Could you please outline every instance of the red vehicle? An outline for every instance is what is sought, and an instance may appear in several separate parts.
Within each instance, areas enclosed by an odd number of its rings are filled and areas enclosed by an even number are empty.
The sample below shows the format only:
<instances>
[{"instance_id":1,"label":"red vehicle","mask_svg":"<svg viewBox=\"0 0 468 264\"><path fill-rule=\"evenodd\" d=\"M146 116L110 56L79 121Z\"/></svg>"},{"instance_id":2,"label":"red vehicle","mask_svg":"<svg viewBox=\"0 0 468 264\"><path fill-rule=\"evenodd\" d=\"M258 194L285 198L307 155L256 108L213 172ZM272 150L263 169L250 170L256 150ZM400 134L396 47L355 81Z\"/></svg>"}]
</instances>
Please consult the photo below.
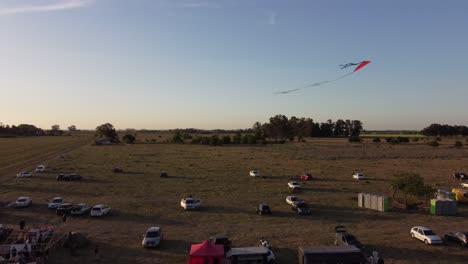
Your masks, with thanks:
<instances>
[{"instance_id":1,"label":"red vehicle","mask_svg":"<svg viewBox=\"0 0 468 264\"><path fill-rule=\"evenodd\" d=\"M307 180L305 181L312 180L313 180L313 176L309 173L305 173L307 174L301 175L301 180Z\"/></svg>"}]
</instances>

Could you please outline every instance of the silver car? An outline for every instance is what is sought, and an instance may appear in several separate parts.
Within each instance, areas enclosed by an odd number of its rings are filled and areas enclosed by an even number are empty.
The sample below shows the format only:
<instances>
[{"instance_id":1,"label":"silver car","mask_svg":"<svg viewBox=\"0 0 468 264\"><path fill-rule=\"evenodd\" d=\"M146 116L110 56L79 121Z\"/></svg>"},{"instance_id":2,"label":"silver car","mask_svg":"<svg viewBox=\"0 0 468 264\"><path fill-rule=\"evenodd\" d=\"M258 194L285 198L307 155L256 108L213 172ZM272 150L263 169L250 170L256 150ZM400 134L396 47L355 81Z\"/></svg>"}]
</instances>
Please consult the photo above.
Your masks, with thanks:
<instances>
[{"instance_id":1,"label":"silver car","mask_svg":"<svg viewBox=\"0 0 468 264\"><path fill-rule=\"evenodd\" d=\"M142 247L147 248L154 248L159 247L160 244L162 240L162 236L161 229L160 227L149 227L146 232L143 236L142 245Z\"/></svg>"}]
</instances>

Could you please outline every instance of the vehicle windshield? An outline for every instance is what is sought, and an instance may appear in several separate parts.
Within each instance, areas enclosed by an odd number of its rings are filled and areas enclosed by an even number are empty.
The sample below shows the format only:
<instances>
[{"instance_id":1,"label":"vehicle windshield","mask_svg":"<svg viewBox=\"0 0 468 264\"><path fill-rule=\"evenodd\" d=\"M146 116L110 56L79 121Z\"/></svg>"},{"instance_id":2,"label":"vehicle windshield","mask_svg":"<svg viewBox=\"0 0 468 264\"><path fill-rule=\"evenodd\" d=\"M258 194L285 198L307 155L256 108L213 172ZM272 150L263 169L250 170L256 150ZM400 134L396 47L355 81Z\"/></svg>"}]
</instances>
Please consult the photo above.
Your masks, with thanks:
<instances>
[{"instance_id":1,"label":"vehicle windshield","mask_svg":"<svg viewBox=\"0 0 468 264\"><path fill-rule=\"evenodd\" d=\"M23 199L18 199L18 202L25 202L28 200L25 198L21 198Z\"/></svg>"},{"instance_id":2,"label":"vehicle windshield","mask_svg":"<svg viewBox=\"0 0 468 264\"><path fill-rule=\"evenodd\" d=\"M428 236L437 235L431 230L427 230L423 231L424 235Z\"/></svg>"},{"instance_id":3,"label":"vehicle windshield","mask_svg":"<svg viewBox=\"0 0 468 264\"><path fill-rule=\"evenodd\" d=\"M308 207L306 203L300 203L296 205L298 208L307 208Z\"/></svg>"},{"instance_id":4,"label":"vehicle windshield","mask_svg":"<svg viewBox=\"0 0 468 264\"><path fill-rule=\"evenodd\" d=\"M296 197L290 197L290 198L291 201L295 201L299 199Z\"/></svg>"},{"instance_id":5,"label":"vehicle windshield","mask_svg":"<svg viewBox=\"0 0 468 264\"><path fill-rule=\"evenodd\" d=\"M150 238L159 237L159 232L157 231L150 231L152 232L147 232L146 235L147 238Z\"/></svg>"},{"instance_id":6,"label":"vehicle windshield","mask_svg":"<svg viewBox=\"0 0 468 264\"><path fill-rule=\"evenodd\" d=\"M351 242L357 242L357 240L355 236L351 235L346 235L345 237L346 241Z\"/></svg>"},{"instance_id":7,"label":"vehicle windshield","mask_svg":"<svg viewBox=\"0 0 468 264\"><path fill-rule=\"evenodd\" d=\"M187 204L191 204L195 202L191 199L190 199L185 201L186 203Z\"/></svg>"},{"instance_id":8,"label":"vehicle windshield","mask_svg":"<svg viewBox=\"0 0 468 264\"><path fill-rule=\"evenodd\" d=\"M53 199L52 202L55 203L59 203L63 201L63 199Z\"/></svg>"},{"instance_id":9,"label":"vehicle windshield","mask_svg":"<svg viewBox=\"0 0 468 264\"><path fill-rule=\"evenodd\" d=\"M101 211L101 208L97 207L96 207L91 210L95 211Z\"/></svg>"}]
</instances>

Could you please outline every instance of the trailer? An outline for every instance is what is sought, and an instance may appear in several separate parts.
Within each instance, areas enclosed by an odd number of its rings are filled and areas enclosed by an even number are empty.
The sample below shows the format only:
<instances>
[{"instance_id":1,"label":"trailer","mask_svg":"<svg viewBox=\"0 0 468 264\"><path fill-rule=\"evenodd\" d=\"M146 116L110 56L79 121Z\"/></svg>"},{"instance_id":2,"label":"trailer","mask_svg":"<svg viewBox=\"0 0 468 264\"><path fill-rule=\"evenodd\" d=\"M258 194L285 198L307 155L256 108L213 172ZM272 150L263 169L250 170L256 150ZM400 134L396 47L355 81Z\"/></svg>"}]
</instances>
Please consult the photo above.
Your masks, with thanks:
<instances>
[{"instance_id":1,"label":"trailer","mask_svg":"<svg viewBox=\"0 0 468 264\"><path fill-rule=\"evenodd\" d=\"M299 247L298 252L299 264L318 264L329 263L352 264L367 264L369 263L367 259L360 249L354 246L318 246L314 247Z\"/></svg>"}]
</instances>

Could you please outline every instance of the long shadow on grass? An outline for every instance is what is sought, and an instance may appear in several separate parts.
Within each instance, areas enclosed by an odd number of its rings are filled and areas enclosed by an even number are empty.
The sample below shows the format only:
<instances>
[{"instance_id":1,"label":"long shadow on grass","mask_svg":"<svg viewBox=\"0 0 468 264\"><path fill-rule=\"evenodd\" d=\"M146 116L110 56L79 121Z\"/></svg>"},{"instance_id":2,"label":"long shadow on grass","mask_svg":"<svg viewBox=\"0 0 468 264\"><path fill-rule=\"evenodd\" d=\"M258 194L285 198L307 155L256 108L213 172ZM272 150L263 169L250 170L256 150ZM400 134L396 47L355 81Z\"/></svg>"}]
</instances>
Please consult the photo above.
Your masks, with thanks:
<instances>
[{"instance_id":1,"label":"long shadow on grass","mask_svg":"<svg viewBox=\"0 0 468 264\"><path fill-rule=\"evenodd\" d=\"M148 224L152 224L156 223L164 225L171 225L180 226L185 224L185 222L172 219L165 218L160 215L156 214L140 214L124 212L116 210L115 210L105 219L112 221L118 221L135 222Z\"/></svg>"},{"instance_id":2,"label":"long shadow on grass","mask_svg":"<svg viewBox=\"0 0 468 264\"><path fill-rule=\"evenodd\" d=\"M357 208L342 207L329 205L323 205L311 203L312 214L311 217L317 219L327 220L332 222L341 223L346 223L361 222L366 219L373 220L389 220L396 219L399 215L391 212L383 212L368 210Z\"/></svg>"},{"instance_id":3,"label":"long shadow on grass","mask_svg":"<svg viewBox=\"0 0 468 264\"><path fill-rule=\"evenodd\" d=\"M34 186L14 185L3 185L1 190L15 191L24 193L26 196L30 196L33 197L29 194L30 192L35 193L48 193L52 196L51 197L57 194L57 188L53 187L40 186ZM70 195L81 195L88 196L90 192L86 192L76 191L73 187L69 187L68 189L67 187L66 193ZM62 192L64 191L59 191Z\"/></svg>"},{"instance_id":4,"label":"long shadow on grass","mask_svg":"<svg viewBox=\"0 0 468 264\"><path fill-rule=\"evenodd\" d=\"M421 242L414 239L415 247L424 246L424 249L408 248L409 247L400 248L389 246L380 246L366 245L366 247L375 248L380 254L383 259L389 258L393 259L397 261L404 261L408 263L426 263L426 261L434 260L438 260L437 263L466 263L466 248L460 248L458 254L454 252L458 249L452 247L449 255L447 252L446 245L434 245L426 246ZM417 245L418 242L422 245Z\"/></svg>"}]
</instances>

